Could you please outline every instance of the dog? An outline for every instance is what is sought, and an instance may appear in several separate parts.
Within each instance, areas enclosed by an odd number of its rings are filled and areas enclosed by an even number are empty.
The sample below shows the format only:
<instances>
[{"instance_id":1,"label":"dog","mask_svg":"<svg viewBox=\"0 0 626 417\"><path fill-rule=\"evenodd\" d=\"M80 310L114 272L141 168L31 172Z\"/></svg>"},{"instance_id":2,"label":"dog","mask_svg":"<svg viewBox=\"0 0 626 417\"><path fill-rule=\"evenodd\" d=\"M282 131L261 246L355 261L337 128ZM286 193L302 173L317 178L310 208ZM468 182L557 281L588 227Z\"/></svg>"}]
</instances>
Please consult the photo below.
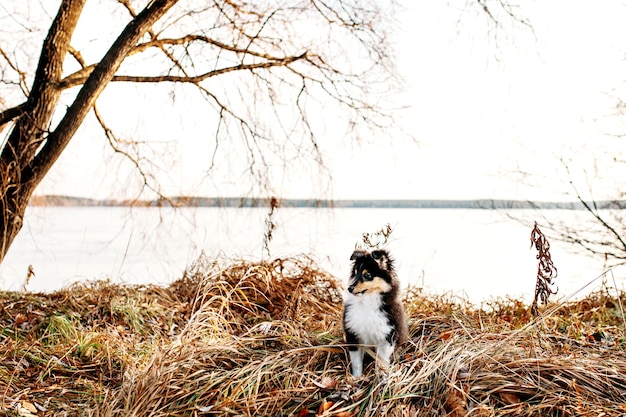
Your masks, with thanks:
<instances>
[{"instance_id":1,"label":"dog","mask_svg":"<svg viewBox=\"0 0 626 417\"><path fill-rule=\"evenodd\" d=\"M394 261L386 250L375 250L371 251L357 250L351 255L352 267L348 290L344 297L343 324L345 340L348 345L351 368L351 374L355 377L359 377L363 374L364 345L370 345L376 348L377 363L386 368L390 363L392 355L397 347L406 341L408 332L405 314L400 298L400 285L394 267Z\"/></svg>"}]
</instances>

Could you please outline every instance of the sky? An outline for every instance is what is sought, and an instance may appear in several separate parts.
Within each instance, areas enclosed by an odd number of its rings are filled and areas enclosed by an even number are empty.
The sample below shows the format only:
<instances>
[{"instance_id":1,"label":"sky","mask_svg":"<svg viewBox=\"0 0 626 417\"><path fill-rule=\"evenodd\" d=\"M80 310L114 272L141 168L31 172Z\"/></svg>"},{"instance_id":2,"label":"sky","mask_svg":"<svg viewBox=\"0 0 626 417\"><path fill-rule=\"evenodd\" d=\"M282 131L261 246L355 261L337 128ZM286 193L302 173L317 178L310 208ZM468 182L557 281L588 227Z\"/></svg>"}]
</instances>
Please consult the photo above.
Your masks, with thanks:
<instances>
[{"instance_id":1,"label":"sky","mask_svg":"<svg viewBox=\"0 0 626 417\"><path fill-rule=\"evenodd\" d=\"M411 36L400 47L400 67L410 81L411 94L415 101L410 117L417 139L424 144L420 161L437 181L423 185L424 168L414 168L414 175L409 175L409 189L423 188L424 195L459 198L559 198L556 181L545 190L522 187L514 182L516 170L525 170L537 176L555 179L561 167L557 159L578 152L580 144L598 138L603 117L613 110L614 101L606 95L624 82L625 57L620 41L626 38L626 28L623 24L626 8L619 2L604 2L600 5L583 2L526 2L520 12L532 23L532 31L524 27L512 28L510 23L503 22L501 28L490 30L468 10L441 4L433 14L432 6L419 2L409 5L414 9L405 15L407 29L412 22ZM437 22L428 21L431 14L440 17ZM592 156L588 151L581 159Z\"/></svg>"},{"instance_id":2,"label":"sky","mask_svg":"<svg viewBox=\"0 0 626 417\"><path fill-rule=\"evenodd\" d=\"M617 96L625 97L626 51L626 4L621 0L589 2L567 0L525 1L518 12L530 22L531 28L504 18L495 26L473 0L425 1L403 0L394 40L398 75L402 77L404 89L397 97L397 106L407 108L396 116L402 131L391 131L387 137L363 137L359 144L341 137L344 132L328 127L324 158L332 183L316 176L317 172L308 165L274 185L274 193L286 198L389 199L459 199L492 198L530 200L572 200L569 174L583 190L592 189L594 198L611 197L626 176L625 163L613 164L613 159L626 161L621 140L610 135L626 133L625 118L614 117ZM201 103L179 91L183 111L174 114L163 103L171 102L170 89L111 85L98 103L111 111L125 137L150 137L154 152L144 155L146 161L159 167L158 180L169 195L235 196L248 193L238 177L230 174L228 162L215 178L206 175L213 147L206 140ZM84 124L36 193L101 198L136 198L137 179L122 170L111 153L100 128ZM36 249L26 246L24 258L12 276L22 276L34 253L59 262L68 251L70 268L93 264L98 275L114 264L109 258L101 265L95 262L93 254L126 257L131 238L94 240L86 231L77 245L84 250L95 240L93 252L78 257L56 238L50 240L51 250L42 249L47 238L29 226L21 236L33 242ZM478 262L477 273L481 272L484 248L474 243L472 233L463 236L472 239L467 243L453 236L443 242L440 255L435 247L419 251L410 240L396 242L408 254L399 258L413 261L435 281L437 260L444 268L467 264L449 261L460 255ZM114 27L97 28L85 25L77 47L86 50L99 37L90 30L119 30ZM349 230L341 223L339 232L328 238L333 242L360 236L361 224ZM418 217L402 224L399 233L421 240L422 235L407 225L412 221L423 221L425 227L439 227ZM517 238L506 237L492 242L514 241L524 247L522 256L528 256L527 230ZM39 262L35 265L39 278L54 267ZM583 280L597 276L572 263ZM289 246L299 241L314 242L306 233L288 241ZM50 217L43 216L30 224L51 225ZM504 266L505 271L520 273L512 263ZM119 252L108 247L114 241L123 247ZM89 226L111 229L104 221ZM441 232L458 232L447 223ZM277 233L291 229L287 220ZM188 239L166 241L180 246ZM225 233L224 245L234 240ZM457 275L446 270L441 275L448 277ZM240 227L238 218L229 227ZM306 227L308 221L292 220ZM221 226L222 220L209 219ZM477 256L470 249L481 250Z\"/></svg>"},{"instance_id":3,"label":"sky","mask_svg":"<svg viewBox=\"0 0 626 417\"><path fill-rule=\"evenodd\" d=\"M623 91L626 71L626 50L621 43L626 37L626 6L620 1L591 2L575 1L525 2L518 14L530 21L531 27L504 18L495 26L473 1L419 2L404 0L395 37L397 69L404 82L404 90L398 96L398 105L407 107L396 119L404 132L391 132L390 138L367 138L359 144L340 140L326 147L325 159L332 181L313 179L303 176L286 177L272 191L286 198L405 199L448 199L503 198L530 200L571 200L564 160L576 182L587 185L593 180L602 185L594 186L594 197L602 198L614 192L610 178L615 178L614 164L605 163L604 152L620 159L619 147L606 138L606 133L626 132L623 124L615 121L616 91ZM223 177L206 177L211 147L196 140L202 125L188 111L178 116L176 125L151 127L140 117L128 116L128 108L148 107L158 115L158 101L168 93L147 97L147 101L127 95L121 100L127 107L119 106L120 117L126 117L125 129L129 135L155 128L165 139L156 143L154 155L146 155L161 165L160 181L168 194L231 195L245 194L237 179L224 170ZM133 181L120 174L111 157L101 157L108 147L98 129L83 127L36 193L106 198L121 196ZM114 85L102 100L120 100Z\"/></svg>"}]
</instances>

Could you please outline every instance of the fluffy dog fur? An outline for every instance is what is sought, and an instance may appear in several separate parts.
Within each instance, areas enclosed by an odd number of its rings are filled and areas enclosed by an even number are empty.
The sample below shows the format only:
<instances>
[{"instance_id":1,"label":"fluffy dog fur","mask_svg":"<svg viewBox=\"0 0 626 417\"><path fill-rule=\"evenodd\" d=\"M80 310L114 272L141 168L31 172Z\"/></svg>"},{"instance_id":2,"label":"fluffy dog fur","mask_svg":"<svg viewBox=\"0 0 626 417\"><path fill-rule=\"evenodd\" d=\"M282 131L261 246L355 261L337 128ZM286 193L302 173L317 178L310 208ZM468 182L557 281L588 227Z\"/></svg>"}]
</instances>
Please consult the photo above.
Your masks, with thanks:
<instances>
[{"instance_id":1,"label":"fluffy dog fur","mask_svg":"<svg viewBox=\"0 0 626 417\"><path fill-rule=\"evenodd\" d=\"M400 287L394 267L392 258L386 250L375 250L371 252L365 251L355 251L350 258L353 262L348 290L344 298L343 327L346 342L349 346L349 351L352 375L357 378L363 374L364 345L375 346L378 362L385 367L389 365L393 353L398 346L406 341L408 331L404 311L400 298Z\"/></svg>"}]
</instances>

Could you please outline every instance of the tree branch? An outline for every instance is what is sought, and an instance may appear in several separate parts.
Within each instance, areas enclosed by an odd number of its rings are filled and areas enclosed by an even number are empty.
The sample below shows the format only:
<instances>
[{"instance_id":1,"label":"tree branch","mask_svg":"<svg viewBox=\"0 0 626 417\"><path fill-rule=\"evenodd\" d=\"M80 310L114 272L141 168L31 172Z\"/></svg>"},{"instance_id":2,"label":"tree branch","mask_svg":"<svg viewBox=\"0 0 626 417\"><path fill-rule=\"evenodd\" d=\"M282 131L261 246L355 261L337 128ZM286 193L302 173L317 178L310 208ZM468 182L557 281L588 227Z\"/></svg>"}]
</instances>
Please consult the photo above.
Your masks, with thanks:
<instances>
[{"instance_id":1,"label":"tree branch","mask_svg":"<svg viewBox=\"0 0 626 417\"><path fill-rule=\"evenodd\" d=\"M618 232L599 214L597 206L595 200L593 200L594 207L590 206L589 202L582 198L578 189L574 184L572 180L570 180L570 184L576 195L576 197L586 210L616 239L620 246L618 249L622 252L626 253L626 243L619 232ZM561 161L564 165L569 177L571 177L571 175L568 167L562 159ZM582 242L578 242L581 246L585 247ZM619 258L612 254L613 257ZM609 255L606 251L605 254ZM590 249L586 247L588 250Z\"/></svg>"},{"instance_id":2,"label":"tree branch","mask_svg":"<svg viewBox=\"0 0 626 417\"><path fill-rule=\"evenodd\" d=\"M55 130L48 137L44 145L31 163L23 170L22 177L39 183L63 151L84 119L95 103L100 94L112 78L124 60L137 42L155 22L159 20L170 8L176 4L178 0L152 0L141 13L127 25L100 62L91 73L89 77Z\"/></svg>"},{"instance_id":3,"label":"tree branch","mask_svg":"<svg viewBox=\"0 0 626 417\"><path fill-rule=\"evenodd\" d=\"M27 77L26 73L19 69L17 64L12 61L2 48L0 48L0 56L6 61L9 66L14 72L18 74L19 78L19 85L22 92L27 98L30 93L29 89L26 82Z\"/></svg>"},{"instance_id":4,"label":"tree branch","mask_svg":"<svg viewBox=\"0 0 626 417\"><path fill-rule=\"evenodd\" d=\"M114 152L122 156L133 165L143 180L143 187L147 188L156 194L161 200L169 200L166 196L160 192L156 186L151 183L156 182L149 173L144 170L139 159L127 151L124 150L118 145L121 141L108 126L99 112L95 103L93 107L93 112L109 143Z\"/></svg>"},{"instance_id":5,"label":"tree branch","mask_svg":"<svg viewBox=\"0 0 626 417\"><path fill-rule=\"evenodd\" d=\"M161 44L156 47L161 50L166 57L185 75L188 75L180 62L165 48L164 44ZM134 19L137 15L129 0L118 0L127 10ZM150 36L153 41L158 39L158 37L151 28L147 32Z\"/></svg>"},{"instance_id":6,"label":"tree branch","mask_svg":"<svg viewBox=\"0 0 626 417\"><path fill-rule=\"evenodd\" d=\"M18 118L23 114L26 107L26 102L19 105L5 110L0 113L0 131L4 130L5 125L14 120Z\"/></svg>"},{"instance_id":7,"label":"tree branch","mask_svg":"<svg viewBox=\"0 0 626 417\"><path fill-rule=\"evenodd\" d=\"M157 83L163 82L186 83L191 83L196 84L201 82L206 79L230 72L260 69L283 66L290 64L305 57L306 53L297 56L293 56L282 58L275 58L271 61L251 64L241 64L210 71L198 75L192 76L163 75L159 76L143 76L121 75L116 75L112 77L111 82ZM82 70L69 76L60 83L61 88L68 88L83 84L86 78L84 75L78 75ZM93 68L85 67L85 74Z\"/></svg>"}]
</instances>

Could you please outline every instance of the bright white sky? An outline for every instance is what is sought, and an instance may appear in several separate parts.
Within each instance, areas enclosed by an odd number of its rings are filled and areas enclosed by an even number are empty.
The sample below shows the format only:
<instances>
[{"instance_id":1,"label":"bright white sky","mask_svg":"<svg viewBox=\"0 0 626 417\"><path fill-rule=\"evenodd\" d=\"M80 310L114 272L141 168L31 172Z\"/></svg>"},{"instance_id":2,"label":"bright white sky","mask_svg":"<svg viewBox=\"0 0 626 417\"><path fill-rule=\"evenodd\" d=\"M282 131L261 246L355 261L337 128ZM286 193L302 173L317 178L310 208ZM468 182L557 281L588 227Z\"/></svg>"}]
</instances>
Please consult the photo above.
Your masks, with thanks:
<instances>
[{"instance_id":1,"label":"bright white sky","mask_svg":"<svg viewBox=\"0 0 626 417\"><path fill-rule=\"evenodd\" d=\"M560 158L568 160L577 181L612 175L602 156L603 150L612 146L604 133L626 133L626 127L609 116L615 113L615 91L624 91L626 68L626 5L618 0L596 2L563 0L525 2L519 12L533 25L531 30L504 20L499 28L488 25L484 13L465 0L419 2L405 0L407 10L401 14L397 43L398 70L406 82L406 90L397 103L411 106L399 120L400 125L418 141L417 145L398 133L397 139L366 140L358 146L346 142L327 147L327 162L334 180L330 188L318 181L311 183L304 178L287 179L274 190L283 197L306 198L327 198L464 199L469 198L566 199L563 194L569 191ZM198 145L199 122L188 114L177 116L180 123L166 128L173 139L164 141L156 152L165 151L170 160L163 164L168 174L162 181L170 194L221 195L240 195L237 178L212 180L205 177L211 147ZM53 193L104 198L113 197L128 188L119 175L103 175L110 161L102 161L102 151L106 146L99 130L82 129L53 171L38 190L39 194ZM519 184L517 170L530 174L528 181L535 183L542 177L543 188L526 187ZM133 116L129 120L128 131L141 130L144 121ZM594 186L594 198L604 197L601 186ZM108 97L116 96L111 88Z\"/></svg>"},{"instance_id":2,"label":"bright white sky","mask_svg":"<svg viewBox=\"0 0 626 417\"><path fill-rule=\"evenodd\" d=\"M559 157L575 159L580 166L592 166L600 146L599 136L608 128L608 115L614 112L615 100L608 95L625 84L626 52L623 47L626 36L626 6L621 2L550 1L546 2L525 2L519 12L532 23L534 33L525 28L512 29L508 21L499 29L488 31L484 21L473 18L476 9L459 10L443 4L434 7L433 2L411 2L412 12L405 15L405 27L409 34L399 50L400 66L411 86L412 105L410 130L424 145L417 160L408 177L412 196L427 196L437 198L560 198L552 193L564 180L551 181L564 173ZM547 178L548 189L542 191L520 187L509 172L517 170ZM581 143L594 143L592 150L580 151ZM411 166L405 158L400 165Z\"/></svg>"}]
</instances>

